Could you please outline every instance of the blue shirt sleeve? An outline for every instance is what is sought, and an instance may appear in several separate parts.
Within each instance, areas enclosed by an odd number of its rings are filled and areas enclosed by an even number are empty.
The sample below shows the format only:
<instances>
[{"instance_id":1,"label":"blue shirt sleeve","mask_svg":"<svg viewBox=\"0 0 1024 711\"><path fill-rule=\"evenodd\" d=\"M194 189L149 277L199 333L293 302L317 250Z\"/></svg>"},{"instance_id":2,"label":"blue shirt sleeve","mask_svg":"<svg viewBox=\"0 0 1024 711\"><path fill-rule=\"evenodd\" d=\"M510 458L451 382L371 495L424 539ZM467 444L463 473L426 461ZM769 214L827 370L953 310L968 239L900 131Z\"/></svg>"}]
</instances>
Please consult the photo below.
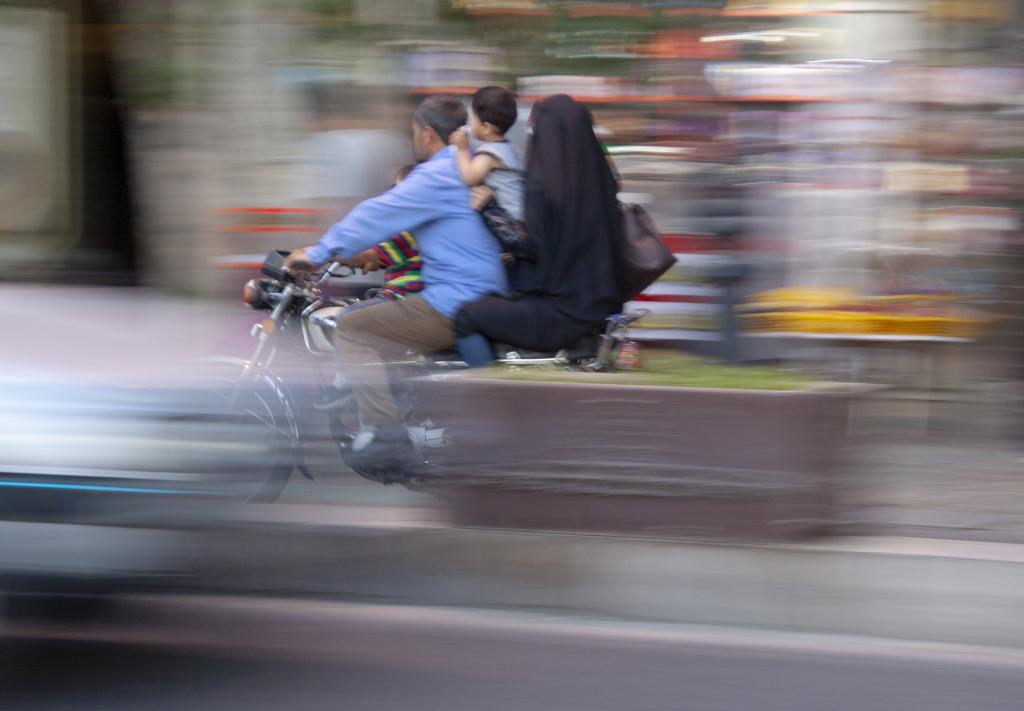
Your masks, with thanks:
<instances>
[{"instance_id":1,"label":"blue shirt sleeve","mask_svg":"<svg viewBox=\"0 0 1024 711\"><path fill-rule=\"evenodd\" d=\"M315 245L307 250L307 257L318 266L334 256L348 257L375 246L396 234L407 230L416 233L419 228L441 216L441 206L437 198L438 192L434 184L436 179L429 170L415 170L401 183L382 195L364 201L351 210L347 216L328 230Z\"/></svg>"}]
</instances>

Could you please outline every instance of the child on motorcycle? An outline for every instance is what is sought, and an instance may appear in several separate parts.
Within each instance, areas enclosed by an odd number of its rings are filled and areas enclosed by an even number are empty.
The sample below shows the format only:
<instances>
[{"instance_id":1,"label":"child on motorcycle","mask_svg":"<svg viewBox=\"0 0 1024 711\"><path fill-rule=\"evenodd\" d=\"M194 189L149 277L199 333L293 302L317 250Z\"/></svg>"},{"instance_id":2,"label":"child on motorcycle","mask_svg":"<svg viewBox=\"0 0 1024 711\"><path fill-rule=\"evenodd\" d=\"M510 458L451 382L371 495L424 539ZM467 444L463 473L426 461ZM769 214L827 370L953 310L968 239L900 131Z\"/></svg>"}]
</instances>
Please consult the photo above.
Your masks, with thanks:
<instances>
[{"instance_id":1,"label":"child on motorcycle","mask_svg":"<svg viewBox=\"0 0 1024 711\"><path fill-rule=\"evenodd\" d=\"M471 153L469 146L469 137L465 129L454 132L448 142L457 148L460 175L468 187L486 186L495 196L479 210L488 228L501 243L514 287L515 277L514 261L534 258L524 223L524 190L523 165L517 150L504 136L517 120L517 106L513 93L501 87L489 86L480 89L473 95L468 129L481 144Z\"/></svg>"},{"instance_id":2,"label":"child on motorcycle","mask_svg":"<svg viewBox=\"0 0 1024 711\"><path fill-rule=\"evenodd\" d=\"M381 287L369 290L365 299L351 306L347 310L366 307L387 301L399 300L410 294L422 291L424 286L422 278L422 261L416 241L411 233L405 231L391 239L348 259L338 259L339 262L355 268L360 268L364 274L383 268L385 280ZM406 164L395 177L394 185L399 184L412 170L414 166Z\"/></svg>"}]
</instances>

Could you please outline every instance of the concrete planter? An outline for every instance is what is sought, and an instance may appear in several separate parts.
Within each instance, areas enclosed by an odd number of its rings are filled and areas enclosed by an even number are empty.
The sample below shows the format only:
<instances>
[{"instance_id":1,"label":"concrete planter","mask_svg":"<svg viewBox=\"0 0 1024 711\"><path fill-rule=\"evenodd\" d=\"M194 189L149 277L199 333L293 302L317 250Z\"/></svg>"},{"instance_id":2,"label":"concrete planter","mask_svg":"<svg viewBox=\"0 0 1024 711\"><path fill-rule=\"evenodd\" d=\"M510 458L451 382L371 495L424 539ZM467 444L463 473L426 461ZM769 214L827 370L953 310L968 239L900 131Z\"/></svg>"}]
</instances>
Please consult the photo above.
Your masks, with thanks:
<instances>
[{"instance_id":1,"label":"concrete planter","mask_svg":"<svg viewBox=\"0 0 1024 711\"><path fill-rule=\"evenodd\" d=\"M826 533L835 519L838 483L833 477L847 432L847 412L852 390L744 391L581 383L524 382L456 376L427 386L432 412L443 412L455 441L445 453L445 475L423 485L448 500L454 520L461 525L558 530L631 532L640 534L735 539L782 539Z\"/></svg>"}]
</instances>

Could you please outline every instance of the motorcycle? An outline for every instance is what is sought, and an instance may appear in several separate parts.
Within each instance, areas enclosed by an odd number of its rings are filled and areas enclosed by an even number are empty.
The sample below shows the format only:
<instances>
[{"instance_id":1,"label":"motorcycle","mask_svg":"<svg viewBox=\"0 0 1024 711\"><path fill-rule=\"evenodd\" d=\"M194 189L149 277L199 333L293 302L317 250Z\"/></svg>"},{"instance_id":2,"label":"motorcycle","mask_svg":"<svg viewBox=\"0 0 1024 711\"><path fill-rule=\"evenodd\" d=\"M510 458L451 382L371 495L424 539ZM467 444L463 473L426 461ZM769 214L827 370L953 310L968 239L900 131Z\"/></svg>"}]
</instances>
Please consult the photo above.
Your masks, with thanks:
<instances>
[{"instance_id":1,"label":"motorcycle","mask_svg":"<svg viewBox=\"0 0 1024 711\"><path fill-rule=\"evenodd\" d=\"M356 270L333 261L318 274L292 273L283 268L288 251L271 250L261 265L262 278L249 280L243 287L242 301L254 310L270 312L250 330L257 343L249 360L225 358L214 360L229 370L217 378L212 390L220 400L225 418L261 448L259 472L255 472L255 489L242 497L254 501L273 501L279 496L296 470L312 481L314 477L307 462L303 421L297 395L275 365L282 353L301 354L306 371L314 375L312 411L328 418L330 436L344 461L359 475L382 484L398 483L413 489L419 480L444 474L443 459L437 455L451 444L451 433L434 423L425 404L417 401L417 379L442 377L468 368L453 352L416 355L388 366L396 372L396 393L415 451L415 464L398 466L370 466L350 461L352 442L359 425L355 399L343 376L334 348L335 321L345 308L361 301L357 298L332 296L327 288L330 281L355 275ZM640 311L609 316L603 330L575 346L552 353L535 353L497 345L497 366L505 369L544 368L596 371L611 370L637 346L628 338L628 326L648 313Z\"/></svg>"}]
</instances>

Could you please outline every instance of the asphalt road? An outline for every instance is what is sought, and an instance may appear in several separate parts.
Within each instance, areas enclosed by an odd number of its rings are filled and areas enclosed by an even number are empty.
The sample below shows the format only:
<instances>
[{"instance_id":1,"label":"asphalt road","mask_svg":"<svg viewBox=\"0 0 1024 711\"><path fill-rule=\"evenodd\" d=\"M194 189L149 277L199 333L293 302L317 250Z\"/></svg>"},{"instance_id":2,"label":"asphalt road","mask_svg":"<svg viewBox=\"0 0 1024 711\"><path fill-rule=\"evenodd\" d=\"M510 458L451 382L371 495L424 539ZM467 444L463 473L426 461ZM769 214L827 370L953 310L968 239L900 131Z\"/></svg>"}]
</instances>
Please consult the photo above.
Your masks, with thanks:
<instances>
[{"instance_id":1,"label":"asphalt road","mask_svg":"<svg viewBox=\"0 0 1024 711\"><path fill-rule=\"evenodd\" d=\"M1024 654L915 644L784 636L753 632L629 625L608 622L569 620L550 615L234 598L169 600L131 602L113 619L75 627L33 623L8 624L0 641L0 703L4 709L218 709L290 709L497 711L587 710L757 711L980 711L1022 709Z\"/></svg>"}]
</instances>

